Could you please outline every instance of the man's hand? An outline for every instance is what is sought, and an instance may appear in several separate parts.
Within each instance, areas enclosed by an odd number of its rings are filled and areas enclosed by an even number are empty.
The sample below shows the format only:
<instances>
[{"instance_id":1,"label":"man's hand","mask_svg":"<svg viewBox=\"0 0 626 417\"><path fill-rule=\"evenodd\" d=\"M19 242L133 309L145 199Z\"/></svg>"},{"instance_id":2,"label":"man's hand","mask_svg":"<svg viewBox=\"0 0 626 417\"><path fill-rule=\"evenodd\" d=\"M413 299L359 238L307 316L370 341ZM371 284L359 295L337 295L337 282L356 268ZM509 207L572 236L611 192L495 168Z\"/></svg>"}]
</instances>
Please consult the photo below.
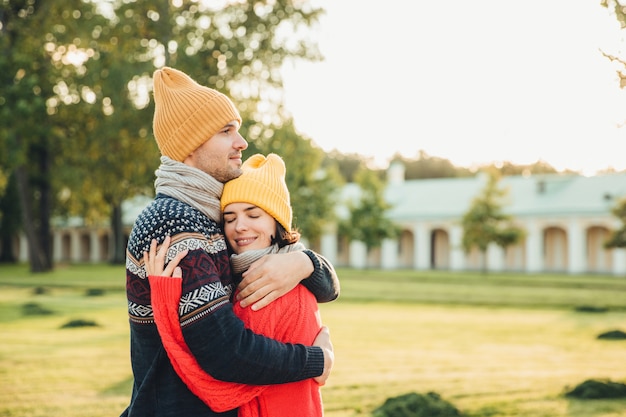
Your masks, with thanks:
<instances>
[{"instance_id":1,"label":"man's hand","mask_svg":"<svg viewBox=\"0 0 626 417\"><path fill-rule=\"evenodd\" d=\"M330 335L329 330L326 326L323 326L316 338L314 342L314 346L318 346L323 349L324 355L324 369L323 374L313 379L320 385L324 385L330 375L331 370L334 363L334 352L332 343L330 339Z\"/></svg>"},{"instance_id":2,"label":"man's hand","mask_svg":"<svg viewBox=\"0 0 626 417\"><path fill-rule=\"evenodd\" d=\"M267 255L253 263L243 275L243 279L238 287L239 291L237 298L243 308L249 306L254 310L259 310L293 289L304 279L309 277L314 272L314 267L309 257L304 252L299 251L282 254L275 254Z\"/></svg>"}]
</instances>

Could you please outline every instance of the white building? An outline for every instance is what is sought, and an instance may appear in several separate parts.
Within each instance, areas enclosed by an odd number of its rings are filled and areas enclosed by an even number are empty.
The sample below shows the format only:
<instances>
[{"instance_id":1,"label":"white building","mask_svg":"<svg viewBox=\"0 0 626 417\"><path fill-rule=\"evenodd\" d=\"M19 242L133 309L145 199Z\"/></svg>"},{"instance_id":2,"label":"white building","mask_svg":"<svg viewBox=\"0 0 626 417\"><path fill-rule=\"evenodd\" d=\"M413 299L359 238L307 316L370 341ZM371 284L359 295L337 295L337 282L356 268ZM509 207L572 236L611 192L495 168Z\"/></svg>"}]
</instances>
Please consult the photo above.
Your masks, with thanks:
<instances>
[{"instance_id":1,"label":"white building","mask_svg":"<svg viewBox=\"0 0 626 417\"><path fill-rule=\"evenodd\" d=\"M494 244L487 251L487 266L490 271L593 273L626 275L626 248L607 250L603 246L611 231L622 225L611 212L618 200L626 197L626 172L589 177L570 175L513 176L502 178L498 187L508 189L507 202L503 208L527 234L524 242L505 250ZM463 232L460 222L472 201L484 188L487 178L483 175L467 178L452 178L417 180L404 180L404 171L400 165L392 165L388 173L388 183L385 193L386 200L393 206L388 215L403 230L399 238L385 241L379 249L367 252L362 242L349 242L331 231L322 238L319 250L337 266L416 269L421 270L437 269L446 270L479 270L482 265L482 254L477 251L467 254L463 250L461 242ZM359 191L357 184L348 184L343 191L344 200L355 197Z\"/></svg>"},{"instance_id":2,"label":"white building","mask_svg":"<svg viewBox=\"0 0 626 417\"><path fill-rule=\"evenodd\" d=\"M505 250L493 244L487 251L487 266L490 271L593 273L626 276L626 249L605 249L603 245L611 231L622 226L611 210L621 198L626 198L626 172L589 177L570 175L505 176L498 185L508 190L508 201L503 208L527 234L524 242ZM363 242L349 242L331 229L322 238L319 244L319 251L338 267L431 270L479 270L482 265L482 256L479 252L465 253L461 245L463 231L459 221L470 206L472 199L482 191L486 183L486 177L404 180L404 171L402 165L392 164L388 172L388 183L384 196L392 206L388 216L403 230L398 239L384 241L382 246L368 253ZM55 225L53 247L53 262L106 262L112 253L110 231L106 225L98 227L82 225L80 221ZM140 198L124 204L124 223L128 233L136 216L151 199ZM342 201L357 197L360 190L356 184L348 184L342 191ZM19 261L27 262L26 238L20 237ZM345 207L338 207L339 216L347 214Z\"/></svg>"}]
</instances>

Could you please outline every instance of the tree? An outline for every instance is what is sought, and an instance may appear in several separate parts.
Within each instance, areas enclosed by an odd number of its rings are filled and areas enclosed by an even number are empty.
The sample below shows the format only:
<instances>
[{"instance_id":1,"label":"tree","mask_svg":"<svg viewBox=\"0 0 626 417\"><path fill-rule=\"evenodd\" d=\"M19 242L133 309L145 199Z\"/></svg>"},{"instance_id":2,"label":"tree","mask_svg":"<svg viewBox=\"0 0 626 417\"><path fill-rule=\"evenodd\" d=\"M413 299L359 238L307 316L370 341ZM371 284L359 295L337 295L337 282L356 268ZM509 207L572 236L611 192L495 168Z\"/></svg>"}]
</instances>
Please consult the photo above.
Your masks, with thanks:
<instances>
[{"instance_id":1,"label":"tree","mask_svg":"<svg viewBox=\"0 0 626 417\"><path fill-rule=\"evenodd\" d=\"M611 211L614 216L618 218L621 223L621 227L611 232L611 234L605 245L606 248L626 248L626 198L622 198Z\"/></svg>"},{"instance_id":2,"label":"tree","mask_svg":"<svg viewBox=\"0 0 626 417\"><path fill-rule=\"evenodd\" d=\"M109 24L98 32L96 57L89 60L92 88L106 113L92 119L89 147L93 157L84 167L88 169L98 166L104 172L93 185L102 194L100 200L108 204L115 240L114 262L123 262L125 243L121 231L121 202L133 195L152 188L152 175L158 164L156 146L148 134L151 129L153 104L143 89L151 89L151 75L155 67L170 65L182 70L200 83L220 90L233 97L245 120L241 133L254 136L265 124L282 121L279 104L271 105L272 92L283 88L279 69L285 59L296 57L317 59L318 51L302 31L318 18L319 10L289 1L279 1L270 5L252 1L232 3L217 7L201 2L157 2L138 0L115 3ZM262 112L259 101L263 101L269 109Z\"/></svg>"},{"instance_id":3,"label":"tree","mask_svg":"<svg viewBox=\"0 0 626 417\"><path fill-rule=\"evenodd\" d=\"M600 4L613 12L622 29L626 28L626 11L621 1L617 0L600 0ZM602 52L604 56L613 62L617 63L622 68L616 72L620 80L620 88L626 88L626 60L622 57L608 53Z\"/></svg>"},{"instance_id":4,"label":"tree","mask_svg":"<svg viewBox=\"0 0 626 417\"><path fill-rule=\"evenodd\" d=\"M0 192L0 262L13 263L17 261L14 253L13 240L21 226L20 207L17 203L18 199L17 187L14 175L13 176L8 179L8 183L3 196Z\"/></svg>"},{"instance_id":5,"label":"tree","mask_svg":"<svg viewBox=\"0 0 626 417\"><path fill-rule=\"evenodd\" d=\"M322 235L324 226L335 221L334 207L337 200L337 192L341 183L339 174L331 168L323 168L324 151L313 145L310 139L300 136L295 130L293 120L289 119L280 127L266 129L261 138L251 143L245 154L249 155L259 152L265 154L276 153L284 159L287 169L286 180L290 193L295 227L299 230L302 236L313 242L317 241Z\"/></svg>"},{"instance_id":6,"label":"tree","mask_svg":"<svg viewBox=\"0 0 626 417\"><path fill-rule=\"evenodd\" d=\"M76 78L76 84L71 86L74 91L83 91L81 100L76 100L77 104L58 108L59 116L68 119L78 114L83 122L79 125L68 123L64 134L73 139L65 150L67 166L58 174L62 177L65 190L65 205L68 213L78 215L90 222L108 218L113 238L113 251L110 261L119 264L124 263L126 242L122 222L122 203L137 194L152 194L155 169L158 165L158 148L150 135L152 114L148 101L143 101L137 97L136 90L142 82L147 84L153 67L151 62L144 62L137 57L138 51L129 52L127 44L121 45L115 40L122 36L121 29L114 27L107 32L109 36L99 35L94 57L83 63L84 75Z\"/></svg>"},{"instance_id":7,"label":"tree","mask_svg":"<svg viewBox=\"0 0 626 417\"><path fill-rule=\"evenodd\" d=\"M32 272L43 272L52 268L52 246L50 228L50 219L54 202L54 184L52 178L56 161L58 161L56 129L60 124L49 112L50 99L55 96L56 81L63 78L64 59L67 51L59 51L50 47L56 38L65 44L72 35L65 30L65 25L77 21L80 16L71 13L77 4L84 8L86 4L76 0L66 1L55 0L43 1L38 0L8 1L0 2L0 73L2 89L0 93L0 151L3 176L14 176L23 226L28 244L30 267ZM59 15L66 24L59 24Z\"/></svg>"},{"instance_id":8,"label":"tree","mask_svg":"<svg viewBox=\"0 0 626 417\"><path fill-rule=\"evenodd\" d=\"M327 154L323 163L324 167L331 167L339 173L345 182L355 182L357 173L361 170L363 166L370 166L373 162L373 158L367 157L354 153L344 154L336 150L334 150ZM384 178L384 172L380 172L380 178Z\"/></svg>"},{"instance_id":9,"label":"tree","mask_svg":"<svg viewBox=\"0 0 626 417\"><path fill-rule=\"evenodd\" d=\"M489 244L494 243L503 248L518 242L524 237L524 231L513 224L512 217L503 212L504 199L507 194L507 189L498 188L500 177L496 170L490 170L488 174L487 183L478 196L474 198L469 209L464 215L462 219L463 234L461 242L466 253L476 248L481 252L483 261L483 272L487 273L487 259L486 254Z\"/></svg>"},{"instance_id":10,"label":"tree","mask_svg":"<svg viewBox=\"0 0 626 417\"><path fill-rule=\"evenodd\" d=\"M406 179L413 179L438 178L447 178L469 176L470 174L469 170L455 167L449 160L428 155L424 150L419 151L417 159L409 159L405 158L400 155L395 155L393 161L401 161L404 165L406 169Z\"/></svg>"},{"instance_id":11,"label":"tree","mask_svg":"<svg viewBox=\"0 0 626 417\"><path fill-rule=\"evenodd\" d=\"M17 181L32 270L36 272L51 269L50 217L54 213L78 214L90 220L110 216L115 236L114 262L123 262L124 241L121 229L121 202L133 194L151 191L153 174L158 162L155 143L150 136L152 110L150 96L152 71L157 67L168 65L184 70L199 82L225 92L234 98L245 120L241 133L255 139L265 126L286 117L280 108L282 81L279 69L286 59L320 59L319 52L305 30L318 19L321 10L306 3L283 0L268 4L252 1L229 3L218 6L204 2L154 2L146 0L99 2L76 0L27 0L12 2L5 0L0 3L0 75L3 79L3 89L0 93L0 149L2 153L2 179L14 174Z\"/></svg>"},{"instance_id":12,"label":"tree","mask_svg":"<svg viewBox=\"0 0 626 417\"><path fill-rule=\"evenodd\" d=\"M356 240L364 243L369 251L374 248L379 247L384 239L397 237L399 233L399 228L385 215L392 206L384 200L384 182L378 177L374 171L363 168L355 175L356 182L360 187L361 193L358 203L348 202L349 218L339 222L339 234L345 236L351 241Z\"/></svg>"}]
</instances>

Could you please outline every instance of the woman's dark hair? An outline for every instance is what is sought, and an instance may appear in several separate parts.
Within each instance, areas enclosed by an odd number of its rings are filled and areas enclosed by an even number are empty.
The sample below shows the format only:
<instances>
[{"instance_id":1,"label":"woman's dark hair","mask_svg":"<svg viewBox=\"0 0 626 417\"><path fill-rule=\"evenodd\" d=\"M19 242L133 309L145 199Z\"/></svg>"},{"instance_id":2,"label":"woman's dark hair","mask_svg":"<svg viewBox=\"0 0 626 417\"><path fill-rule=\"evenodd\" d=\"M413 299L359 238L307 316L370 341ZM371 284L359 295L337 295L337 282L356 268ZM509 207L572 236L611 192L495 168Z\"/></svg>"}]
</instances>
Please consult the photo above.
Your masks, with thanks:
<instances>
[{"instance_id":1,"label":"woman's dark hair","mask_svg":"<svg viewBox=\"0 0 626 417\"><path fill-rule=\"evenodd\" d=\"M281 224L276 221L276 231L275 236L272 237L272 244L277 244L279 248L295 243L299 241L301 236L299 232L295 229L290 232L287 231Z\"/></svg>"}]
</instances>

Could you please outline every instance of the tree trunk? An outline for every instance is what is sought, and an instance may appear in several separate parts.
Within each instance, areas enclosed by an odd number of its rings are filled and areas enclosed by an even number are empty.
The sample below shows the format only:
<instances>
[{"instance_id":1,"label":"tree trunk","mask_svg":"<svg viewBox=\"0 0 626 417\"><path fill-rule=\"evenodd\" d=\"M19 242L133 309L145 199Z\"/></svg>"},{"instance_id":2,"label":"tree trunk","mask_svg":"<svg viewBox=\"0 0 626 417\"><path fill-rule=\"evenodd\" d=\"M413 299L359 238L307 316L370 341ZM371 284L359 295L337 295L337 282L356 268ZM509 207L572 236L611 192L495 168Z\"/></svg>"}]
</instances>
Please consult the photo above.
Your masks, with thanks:
<instances>
[{"instance_id":1,"label":"tree trunk","mask_svg":"<svg viewBox=\"0 0 626 417\"><path fill-rule=\"evenodd\" d=\"M38 212L39 217L38 238L41 243L41 250L43 251L47 264L46 270L51 270L53 266L52 257L52 235L51 226L52 204L51 167L51 163L47 138L43 138L44 145L37 149L37 157L39 165L39 190L40 194Z\"/></svg>"},{"instance_id":2,"label":"tree trunk","mask_svg":"<svg viewBox=\"0 0 626 417\"><path fill-rule=\"evenodd\" d=\"M126 239L123 231L122 216L122 211L121 204L114 204L112 209L111 220L111 227L113 235L113 255L111 261L114 264L125 264L126 246Z\"/></svg>"},{"instance_id":3,"label":"tree trunk","mask_svg":"<svg viewBox=\"0 0 626 417\"><path fill-rule=\"evenodd\" d=\"M28 245L28 255L30 266L30 271L36 273L49 271L51 268L51 263L47 256L46 252L40 240L35 218L31 196L32 195L27 170L25 165L21 165L15 169L15 173L19 198L22 209L22 221Z\"/></svg>"},{"instance_id":4,"label":"tree trunk","mask_svg":"<svg viewBox=\"0 0 626 417\"><path fill-rule=\"evenodd\" d=\"M22 222L20 218L22 213L20 205L15 175L11 175L4 195L0 200L0 211L2 214L0 224L0 263L16 263L17 259L14 248L14 238L18 235Z\"/></svg>"},{"instance_id":5,"label":"tree trunk","mask_svg":"<svg viewBox=\"0 0 626 417\"><path fill-rule=\"evenodd\" d=\"M482 250L481 252L482 258L481 267L481 271L483 275L487 275L488 273L488 267L487 250Z\"/></svg>"}]
</instances>

